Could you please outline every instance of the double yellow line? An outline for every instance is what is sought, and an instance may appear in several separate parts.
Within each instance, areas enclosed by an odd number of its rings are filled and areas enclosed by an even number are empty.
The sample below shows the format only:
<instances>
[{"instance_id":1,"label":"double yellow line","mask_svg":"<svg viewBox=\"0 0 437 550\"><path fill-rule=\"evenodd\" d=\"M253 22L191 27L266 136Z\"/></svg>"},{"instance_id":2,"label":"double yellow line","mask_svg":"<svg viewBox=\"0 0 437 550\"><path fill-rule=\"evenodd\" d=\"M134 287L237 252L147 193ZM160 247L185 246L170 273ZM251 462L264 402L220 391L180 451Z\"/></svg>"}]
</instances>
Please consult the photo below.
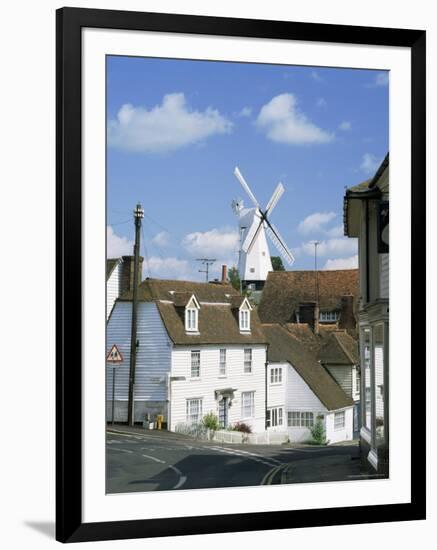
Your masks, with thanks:
<instances>
[{"instance_id":1,"label":"double yellow line","mask_svg":"<svg viewBox=\"0 0 437 550\"><path fill-rule=\"evenodd\" d=\"M272 485L275 477L279 472L283 472L285 469L290 464L286 463L285 464L281 464L275 467L267 473L264 477L261 482L261 485ZM282 479L281 482L282 484Z\"/></svg>"}]
</instances>

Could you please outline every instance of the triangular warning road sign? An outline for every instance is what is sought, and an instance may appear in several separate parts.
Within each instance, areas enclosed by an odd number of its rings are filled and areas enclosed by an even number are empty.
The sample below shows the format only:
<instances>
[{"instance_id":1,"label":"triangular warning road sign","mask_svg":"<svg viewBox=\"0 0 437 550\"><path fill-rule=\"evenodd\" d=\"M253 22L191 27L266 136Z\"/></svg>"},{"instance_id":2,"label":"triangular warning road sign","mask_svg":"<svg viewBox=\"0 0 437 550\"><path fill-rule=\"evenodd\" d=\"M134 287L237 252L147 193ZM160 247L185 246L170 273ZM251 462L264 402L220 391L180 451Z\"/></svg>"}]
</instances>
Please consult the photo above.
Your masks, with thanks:
<instances>
[{"instance_id":1,"label":"triangular warning road sign","mask_svg":"<svg viewBox=\"0 0 437 550\"><path fill-rule=\"evenodd\" d=\"M118 363L123 362L123 357L121 353L118 349L116 345L114 344L110 350L106 358L107 362Z\"/></svg>"}]
</instances>

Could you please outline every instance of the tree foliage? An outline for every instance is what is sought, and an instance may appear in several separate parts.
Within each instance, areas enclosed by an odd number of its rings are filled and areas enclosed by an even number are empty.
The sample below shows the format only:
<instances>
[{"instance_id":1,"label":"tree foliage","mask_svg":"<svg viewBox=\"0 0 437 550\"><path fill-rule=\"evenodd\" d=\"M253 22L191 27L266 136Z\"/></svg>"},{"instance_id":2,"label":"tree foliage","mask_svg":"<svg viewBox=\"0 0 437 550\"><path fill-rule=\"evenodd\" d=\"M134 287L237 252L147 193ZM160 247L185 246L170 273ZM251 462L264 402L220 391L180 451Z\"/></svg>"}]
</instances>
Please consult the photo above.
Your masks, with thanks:
<instances>
[{"instance_id":1,"label":"tree foliage","mask_svg":"<svg viewBox=\"0 0 437 550\"><path fill-rule=\"evenodd\" d=\"M238 269L234 266L229 269L228 273L228 277L231 284L235 290L240 291L240 277L238 271Z\"/></svg>"},{"instance_id":2,"label":"tree foliage","mask_svg":"<svg viewBox=\"0 0 437 550\"><path fill-rule=\"evenodd\" d=\"M272 266L274 271L285 271L285 270L281 257L277 256L271 256L271 260Z\"/></svg>"}]
</instances>

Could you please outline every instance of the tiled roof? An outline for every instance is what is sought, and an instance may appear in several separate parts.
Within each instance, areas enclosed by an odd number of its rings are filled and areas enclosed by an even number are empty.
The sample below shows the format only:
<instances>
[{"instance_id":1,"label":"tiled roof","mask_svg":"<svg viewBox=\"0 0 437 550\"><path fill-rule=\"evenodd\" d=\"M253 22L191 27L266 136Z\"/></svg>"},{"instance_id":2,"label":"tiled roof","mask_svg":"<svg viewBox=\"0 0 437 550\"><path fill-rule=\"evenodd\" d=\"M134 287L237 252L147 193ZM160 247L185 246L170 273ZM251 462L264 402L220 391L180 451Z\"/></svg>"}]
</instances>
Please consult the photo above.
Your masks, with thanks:
<instances>
[{"instance_id":1,"label":"tiled roof","mask_svg":"<svg viewBox=\"0 0 437 550\"><path fill-rule=\"evenodd\" d=\"M203 283L184 281L147 279L139 286L138 297L140 301L155 301L169 336L175 345L228 344L265 344L266 340L256 311L251 311L250 333L240 333L239 320L232 306L235 302L240 304L244 298L238 295L231 285L227 284ZM198 316L198 333L188 333L185 329L184 316L180 309L186 305L193 294L201 305ZM132 293L128 292L121 297L121 301L132 300Z\"/></svg>"},{"instance_id":2,"label":"tiled roof","mask_svg":"<svg viewBox=\"0 0 437 550\"><path fill-rule=\"evenodd\" d=\"M199 302L215 302L222 303L229 302L229 297L239 295L230 284L212 283L202 283L189 281L154 279L147 278L138 286L138 301L169 300L173 301L173 294L194 294ZM132 292L127 292L121 296L120 300L132 300Z\"/></svg>"},{"instance_id":3,"label":"tiled roof","mask_svg":"<svg viewBox=\"0 0 437 550\"><path fill-rule=\"evenodd\" d=\"M314 301L315 297L316 271L286 271L269 272L263 291L258 311L262 323L278 323L283 324L296 321L296 314L300 303ZM357 298L359 294L359 277L358 268L348 270L334 270L318 271L319 305L321 311L329 311L340 310L342 295L351 294Z\"/></svg>"},{"instance_id":4,"label":"tiled roof","mask_svg":"<svg viewBox=\"0 0 437 550\"><path fill-rule=\"evenodd\" d=\"M331 333L331 335L320 348L319 358L323 364L330 365L355 365L359 364L358 342L344 330L336 330Z\"/></svg>"},{"instance_id":5,"label":"tiled roof","mask_svg":"<svg viewBox=\"0 0 437 550\"><path fill-rule=\"evenodd\" d=\"M343 390L331 376L323 366L319 363L315 354L308 350L308 348L289 331L277 324L263 324L262 327L269 343L268 354L269 361L276 362L289 362L323 404L329 410L334 410L353 405L353 401Z\"/></svg>"}]
</instances>

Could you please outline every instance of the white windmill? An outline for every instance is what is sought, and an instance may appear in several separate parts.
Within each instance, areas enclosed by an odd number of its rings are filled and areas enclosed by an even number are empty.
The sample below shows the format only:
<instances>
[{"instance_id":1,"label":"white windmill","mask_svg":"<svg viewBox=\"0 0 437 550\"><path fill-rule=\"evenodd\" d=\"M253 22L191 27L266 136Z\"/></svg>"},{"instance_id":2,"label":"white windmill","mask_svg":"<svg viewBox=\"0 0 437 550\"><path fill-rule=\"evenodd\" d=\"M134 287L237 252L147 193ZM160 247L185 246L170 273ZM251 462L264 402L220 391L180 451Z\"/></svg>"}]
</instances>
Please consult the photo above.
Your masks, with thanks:
<instances>
[{"instance_id":1,"label":"white windmill","mask_svg":"<svg viewBox=\"0 0 437 550\"><path fill-rule=\"evenodd\" d=\"M264 211L263 211L237 166L233 172L255 206L251 208L244 208L243 200L234 200L232 204L233 209L239 220L240 239L239 268L240 277L244 285L255 290L259 290L263 287L269 271L273 271L266 236L266 232L286 263L291 266L294 262L294 258L278 231L268 219L285 190L281 182L279 183L272 195Z\"/></svg>"}]
</instances>

